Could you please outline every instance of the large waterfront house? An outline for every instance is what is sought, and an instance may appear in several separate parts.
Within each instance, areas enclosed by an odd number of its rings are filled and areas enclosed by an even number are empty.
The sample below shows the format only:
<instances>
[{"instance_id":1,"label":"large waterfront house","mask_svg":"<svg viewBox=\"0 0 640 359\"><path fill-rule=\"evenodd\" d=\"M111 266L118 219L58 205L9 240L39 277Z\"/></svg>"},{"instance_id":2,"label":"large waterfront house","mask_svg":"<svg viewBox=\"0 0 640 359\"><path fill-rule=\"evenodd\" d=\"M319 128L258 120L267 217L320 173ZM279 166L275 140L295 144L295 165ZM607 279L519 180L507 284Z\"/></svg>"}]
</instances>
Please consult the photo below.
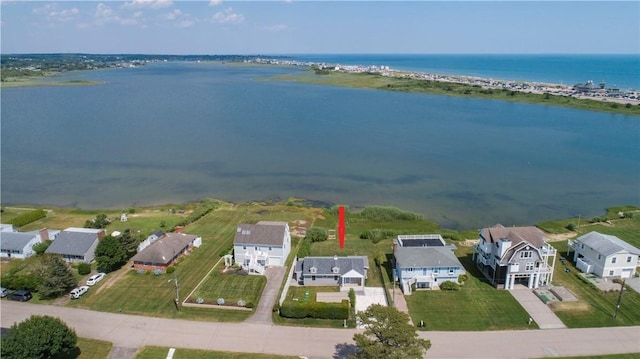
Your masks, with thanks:
<instances>
[{"instance_id":1,"label":"large waterfront house","mask_svg":"<svg viewBox=\"0 0 640 359\"><path fill-rule=\"evenodd\" d=\"M615 236L602 234L598 232L593 231L578 238L570 244L574 250L574 261L578 269L585 273L592 273L600 277L612 277L629 278L634 276L636 272L636 268L639 264L640 249L633 246Z\"/></svg>"},{"instance_id":2,"label":"large waterfront house","mask_svg":"<svg viewBox=\"0 0 640 359\"><path fill-rule=\"evenodd\" d=\"M140 251L132 257L133 265L134 269L143 270L150 270L152 271L159 270L166 272L167 268L172 265L181 257L189 253L195 247L199 247L202 242L201 237L194 235L186 234L180 232L176 233L167 233L158 238Z\"/></svg>"},{"instance_id":3,"label":"large waterfront house","mask_svg":"<svg viewBox=\"0 0 640 359\"><path fill-rule=\"evenodd\" d=\"M58 234L53 242L47 249L45 253L50 253L59 254L68 262L82 262L89 263L94 260L94 252L100 239L104 238L106 231L103 229L77 228L71 227L64 230Z\"/></svg>"},{"instance_id":4,"label":"large waterfront house","mask_svg":"<svg viewBox=\"0 0 640 359\"><path fill-rule=\"evenodd\" d=\"M544 232L534 226L520 227L505 227L499 224L493 227L482 229L479 234L479 241L474 247L473 257L478 267L490 282L498 288L513 289L516 284L521 284L531 288L537 288L551 283L552 279L556 253L555 249L545 241Z\"/></svg>"},{"instance_id":5,"label":"large waterfront house","mask_svg":"<svg viewBox=\"0 0 640 359\"><path fill-rule=\"evenodd\" d=\"M338 285L341 290L348 290L352 288L355 290L363 290L369 267L367 256L351 256L341 257L335 256L333 257L307 257L297 260L294 273L294 278L299 285L310 286L331 286Z\"/></svg>"},{"instance_id":6,"label":"large waterfront house","mask_svg":"<svg viewBox=\"0 0 640 359\"><path fill-rule=\"evenodd\" d=\"M394 242L393 254L395 262L394 281L398 281L404 294L411 294L414 289L437 289L441 283L447 281L458 282L458 277L467 272L454 253L455 246L446 244L443 238L437 234L426 234L424 235L399 235Z\"/></svg>"},{"instance_id":7,"label":"large waterfront house","mask_svg":"<svg viewBox=\"0 0 640 359\"><path fill-rule=\"evenodd\" d=\"M251 274L263 274L267 266L284 266L287 258L291 250L291 239L288 222L281 222L262 221L255 224L238 224L234 240L234 262L240 265Z\"/></svg>"}]
</instances>

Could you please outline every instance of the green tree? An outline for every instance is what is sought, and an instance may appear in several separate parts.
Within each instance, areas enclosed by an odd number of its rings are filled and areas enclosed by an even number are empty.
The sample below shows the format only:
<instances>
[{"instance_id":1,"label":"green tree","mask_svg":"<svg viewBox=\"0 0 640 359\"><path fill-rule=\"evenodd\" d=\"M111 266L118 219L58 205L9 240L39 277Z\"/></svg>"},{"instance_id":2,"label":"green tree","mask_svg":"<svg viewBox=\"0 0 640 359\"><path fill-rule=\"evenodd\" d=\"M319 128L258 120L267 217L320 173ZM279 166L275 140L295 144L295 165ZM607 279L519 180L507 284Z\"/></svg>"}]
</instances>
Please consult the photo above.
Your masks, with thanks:
<instances>
[{"instance_id":1,"label":"green tree","mask_svg":"<svg viewBox=\"0 0 640 359\"><path fill-rule=\"evenodd\" d=\"M118 269L128 260L127 255L121 243L115 238L109 235L99 241L95 251L95 258L98 268L108 273Z\"/></svg>"},{"instance_id":2,"label":"green tree","mask_svg":"<svg viewBox=\"0 0 640 359\"><path fill-rule=\"evenodd\" d=\"M31 317L20 323L13 324L7 334L3 334L1 338L1 347L0 356L4 359L29 359L50 358L55 356L68 357L75 350L77 342L77 336L74 330L68 327L63 321L58 318L47 316L32 315Z\"/></svg>"},{"instance_id":3,"label":"green tree","mask_svg":"<svg viewBox=\"0 0 640 359\"><path fill-rule=\"evenodd\" d=\"M133 257L137 252L137 247L141 241L140 235L139 233L135 233L129 229L125 229L121 235L117 237L118 240L121 244L126 254L127 259Z\"/></svg>"},{"instance_id":4,"label":"green tree","mask_svg":"<svg viewBox=\"0 0 640 359\"><path fill-rule=\"evenodd\" d=\"M318 227L312 227L307 230L305 237L305 239L309 239L312 242L317 242L326 241L328 237L328 233L326 229Z\"/></svg>"},{"instance_id":5,"label":"green tree","mask_svg":"<svg viewBox=\"0 0 640 359\"><path fill-rule=\"evenodd\" d=\"M44 242L40 242L33 245L32 248L37 255L42 255L48 248L52 243L52 241L51 240L47 240Z\"/></svg>"},{"instance_id":6,"label":"green tree","mask_svg":"<svg viewBox=\"0 0 640 359\"><path fill-rule=\"evenodd\" d=\"M94 219L86 221L84 227L87 228L101 229L106 227L107 225L111 223L106 214L98 214Z\"/></svg>"},{"instance_id":7,"label":"green tree","mask_svg":"<svg viewBox=\"0 0 640 359\"><path fill-rule=\"evenodd\" d=\"M355 334L353 338L359 350L358 353L352 355L351 358L363 358L367 359L374 358L396 359L422 358L431 345L430 341L425 339L419 338L415 328L409 323L409 316L393 307L382 306L378 304L370 305L364 312L360 312L356 315L365 328L364 332Z\"/></svg>"},{"instance_id":8,"label":"green tree","mask_svg":"<svg viewBox=\"0 0 640 359\"><path fill-rule=\"evenodd\" d=\"M77 282L73 274L63 259L59 255L51 254L47 254L42 259L43 270L41 283L38 287L38 290L40 297L45 299L58 297L77 285Z\"/></svg>"}]
</instances>

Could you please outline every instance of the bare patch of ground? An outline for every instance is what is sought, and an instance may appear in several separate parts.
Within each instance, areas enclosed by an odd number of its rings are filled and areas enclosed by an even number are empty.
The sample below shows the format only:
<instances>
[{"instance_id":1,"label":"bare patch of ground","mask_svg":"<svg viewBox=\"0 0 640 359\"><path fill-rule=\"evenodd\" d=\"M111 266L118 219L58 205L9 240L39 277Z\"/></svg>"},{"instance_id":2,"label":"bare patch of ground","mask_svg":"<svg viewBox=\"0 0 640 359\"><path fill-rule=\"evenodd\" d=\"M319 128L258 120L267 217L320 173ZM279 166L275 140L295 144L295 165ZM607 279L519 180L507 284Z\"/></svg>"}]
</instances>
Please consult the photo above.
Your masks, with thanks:
<instances>
[{"instance_id":1,"label":"bare patch of ground","mask_svg":"<svg viewBox=\"0 0 640 359\"><path fill-rule=\"evenodd\" d=\"M131 264L130 262L127 262L122 268L115 272L110 273L109 275L105 276L105 279L103 279L104 283L96 290L95 294L99 293L103 290L109 288L114 284L128 272Z\"/></svg>"}]
</instances>

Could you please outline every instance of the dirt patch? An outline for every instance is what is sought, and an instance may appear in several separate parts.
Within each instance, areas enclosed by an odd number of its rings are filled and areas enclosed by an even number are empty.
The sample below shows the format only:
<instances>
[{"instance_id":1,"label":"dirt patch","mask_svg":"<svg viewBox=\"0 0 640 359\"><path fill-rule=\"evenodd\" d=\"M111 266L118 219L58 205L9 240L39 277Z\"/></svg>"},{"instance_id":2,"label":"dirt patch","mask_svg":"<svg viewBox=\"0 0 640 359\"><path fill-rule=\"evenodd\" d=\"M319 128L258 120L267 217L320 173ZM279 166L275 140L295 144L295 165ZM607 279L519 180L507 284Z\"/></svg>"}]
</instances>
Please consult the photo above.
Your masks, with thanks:
<instances>
[{"instance_id":1,"label":"dirt patch","mask_svg":"<svg viewBox=\"0 0 640 359\"><path fill-rule=\"evenodd\" d=\"M316 217L318 219L323 220L327 219L321 214L317 214Z\"/></svg>"},{"instance_id":2,"label":"dirt patch","mask_svg":"<svg viewBox=\"0 0 640 359\"><path fill-rule=\"evenodd\" d=\"M578 234L577 233L571 232L567 233L555 234L546 234L547 243L548 242L563 241L574 237Z\"/></svg>"},{"instance_id":3,"label":"dirt patch","mask_svg":"<svg viewBox=\"0 0 640 359\"><path fill-rule=\"evenodd\" d=\"M103 279L104 283L97 289L95 293L96 295L102 291L103 290L109 288L114 284L128 272L130 267L133 263L127 262L122 268L117 271L105 276L105 279ZM92 273L90 274L94 274L96 273Z\"/></svg>"},{"instance_id":4,"label":"dirt patch","mask_svg":"<svg viewBox=\"0 0 640 359\"><path fill-rule=\"evenodd\" d=\"M549 306L552 310L557 311L575 312L582 311L589 311L591 308L589 304L585 302L581 301L575 301L573 302L554 302L549 304Z\"/></svg>"}]
</instances>

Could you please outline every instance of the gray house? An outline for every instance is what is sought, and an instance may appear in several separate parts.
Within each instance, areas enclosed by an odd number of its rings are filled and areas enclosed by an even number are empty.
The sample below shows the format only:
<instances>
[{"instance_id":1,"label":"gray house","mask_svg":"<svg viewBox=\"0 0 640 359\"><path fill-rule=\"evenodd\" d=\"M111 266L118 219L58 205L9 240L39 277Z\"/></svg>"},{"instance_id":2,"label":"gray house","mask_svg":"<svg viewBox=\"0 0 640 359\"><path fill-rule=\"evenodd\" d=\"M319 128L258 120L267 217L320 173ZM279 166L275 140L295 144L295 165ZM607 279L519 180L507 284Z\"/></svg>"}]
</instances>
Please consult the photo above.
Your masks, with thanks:
<instances>
[{"instance_id":1,"label":"gray house","mask_svg":"<svg viewBox=\"0 0 640 359\"><path fill-rule=\"evenodd\" d=\"M239 264L250 273L263 274L267 266L284 266L287 258L291 250L291 238L288 223L284 222L261 221L256 224L238 224L234 240L234 262Z\"/></svg>"},{"instance_id":2,"label":"gray house","mask_svg":"<svg viewBox=\"0 0 640 359\"><path fill-rule=\"evenodd\" d=\"M531 288L537 288L542 285L550 284L553 277L555 258L557 251L545 241L544 232L534 226L520 227L505 227L499 224L493 227L482 229L479 234L479 241L474 247L474 258L478 267L494 286L512 290L516 284L521 284Z\"/></svg>"},{"instance_id":3,"label":"gray house","mask_svg":"<svg viewBox=\"0 0 640 359\"><path fill-rule=\"evenodd\" d=\"M2 232L0 235L0 257L5 258L26 258L34 254L32 246L40 242L39 237L32 233L10 232Z\"/></svg>"},{"instance_id":4,"label":"gray house","mask_svg":"<svg viewBox=\"0 0 640 359\"><path fill-rule=\"evenodd\" d=\"M89 263L94 260L94 252L100 239L104 238L105 230L101 229L75 228L71 227L60 232L56 238L46 251L48 253L60 254L67 262L81 262Z\"/></svg>"},{"instance_id":5,"label":"gray house","mask_svg":"<svg viewBox=\"0 0 640 359\"><path fill-rule=\"evenodd\" d=\"M365 282L369 266L367 256L353 256L341 257L335 256L333 257L308 257L300 259L296 262L294 277L300 285L309 286L328 286L339 285L341 290L348 290L351 288L358 290L364 290Z\"/></svg>"},{"instance_id":6,"label":"gray house","mask_svg":"<svg viewBox=\"0 0 640 359\"><path fill-rule=\"evenodd\" d=\"M640 250L615 236L593 231L580 237L574 242L568 243L574 248L574 260L578 269L585 273L593 273L600 277L611 277L630 278L634 276L636 272L636 268L639 264Z\"/></svg>"}]
</instances>

